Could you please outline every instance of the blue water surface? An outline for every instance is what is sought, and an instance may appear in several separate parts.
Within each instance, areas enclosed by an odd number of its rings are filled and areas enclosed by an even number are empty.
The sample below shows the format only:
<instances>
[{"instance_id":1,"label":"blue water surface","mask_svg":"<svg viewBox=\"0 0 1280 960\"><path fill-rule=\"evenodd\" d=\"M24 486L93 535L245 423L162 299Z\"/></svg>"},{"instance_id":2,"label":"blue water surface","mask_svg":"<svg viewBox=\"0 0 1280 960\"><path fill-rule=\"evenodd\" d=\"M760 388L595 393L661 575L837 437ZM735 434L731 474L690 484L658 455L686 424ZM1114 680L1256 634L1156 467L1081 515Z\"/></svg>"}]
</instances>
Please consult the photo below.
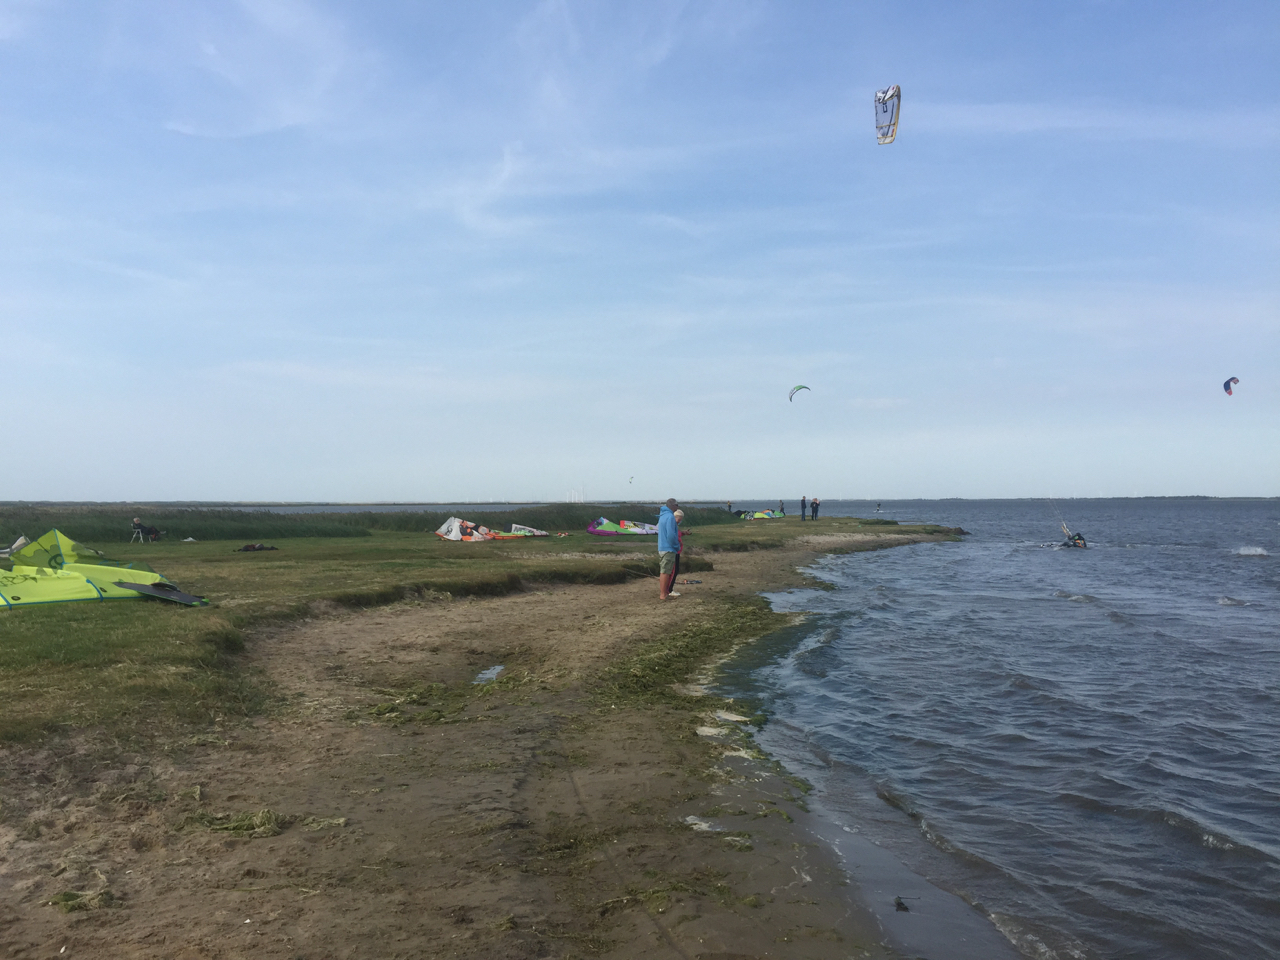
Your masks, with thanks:
<instances>
[{"instance_id":1,"label":"blue water surface","mask_svg":"<svg viewBox=\"0 0 1280 960\"><path fill-rule=\"evenodd\" d=\"M1280 501L1152 500L883 502L881 517L961 525L972 534L961 543L928 544L822 559L811 571L834 588L772 595L776 609L810 612L803 624L743 651L722 675L722 692L758 701L772 718L761 734L761 743L812 781L829 815L892 849L913 868L980 905L1028 956L1224 960L1280 955ZM828 502L822 515L874 515L875 503ZM1060 549L1060 517L1089 540L1088 550Z\"/></svg>"}]
</instances>

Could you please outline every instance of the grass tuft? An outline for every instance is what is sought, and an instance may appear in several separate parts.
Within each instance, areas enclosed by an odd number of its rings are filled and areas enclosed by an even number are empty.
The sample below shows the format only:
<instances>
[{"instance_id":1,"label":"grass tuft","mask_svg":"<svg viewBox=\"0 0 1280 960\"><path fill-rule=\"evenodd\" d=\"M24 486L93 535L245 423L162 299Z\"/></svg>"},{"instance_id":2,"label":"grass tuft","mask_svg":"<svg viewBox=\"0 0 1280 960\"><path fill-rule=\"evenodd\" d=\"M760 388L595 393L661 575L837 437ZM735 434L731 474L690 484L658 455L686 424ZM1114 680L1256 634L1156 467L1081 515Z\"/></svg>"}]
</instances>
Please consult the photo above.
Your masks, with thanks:
<instances>
[{"instance_id":1,"label":"grass tuft","mask_svg":"<svg viewBox=\"0 0 1280 960\"><path fill-rule=\"evenodd\" d=\"M648 641L630 656L610 666L601 677L601 695L616 703L619 699L645 701L683 699L673 688L706 661L726 654L742 641L778 629L789 622L786 616L774 612L761 597L747 600L725 601L714 615L672 634Z\"/></svg>"},{"instance_id":2,"label":"grass tuft","mask_svg":"<svg viewBox=\"0 0 1280 960\"><path fill-rule=\"evenodd\" d=\"M180 828L196 826L203 827L211 831L229 833L248 838L267 838L276 836L296 821L296 817L281 815L269 809L253 812L244 812L236 814L213 814L206 812L193 813L186 816L181 823Z\"/></svg>"}]
</instances>

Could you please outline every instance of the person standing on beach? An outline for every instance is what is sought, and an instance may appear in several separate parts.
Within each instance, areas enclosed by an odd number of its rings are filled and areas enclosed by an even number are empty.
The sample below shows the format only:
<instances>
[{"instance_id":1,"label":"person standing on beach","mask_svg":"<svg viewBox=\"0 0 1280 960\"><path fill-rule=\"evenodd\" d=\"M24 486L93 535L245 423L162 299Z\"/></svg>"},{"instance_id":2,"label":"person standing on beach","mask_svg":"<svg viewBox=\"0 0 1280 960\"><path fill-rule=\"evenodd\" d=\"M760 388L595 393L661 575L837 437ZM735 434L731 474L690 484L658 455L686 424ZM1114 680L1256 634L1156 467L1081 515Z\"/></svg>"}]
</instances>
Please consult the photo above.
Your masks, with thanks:
<instances>
[{"instance_id":1,"label":"person standing on beach","mask_svg":"<svg viewBox=\"0 0 1280 960\"><path fill-rule=\"evenodd\" d=\"M802 495L801 502L800 518L802 522L805 520L805 515L807 507L806 504L806 497Z\"/></svg>"},{"instance_id":2,"label":"person standing on beach","mask_svg":"<svg viewBox=\"0 0 1280 960\"><path fill-rule=\"evenodd\" d=\"M669 498L660 510L658 525L659 577L659 594L660 600L668 599L674 579L675 564L680 545L677 521L674 512L680 508L675 498Z\"/></svg>"},{"instance_id":3,"label":"person standing on beach","mask_svg":"<svg viewBox=\"0 0 1280 960\"><path fill-rule=\"evenodd\" d=\"M810 506L811 512L811 519L815 522L818 516L820 502L819 498L816 497L811 500Z\"/></svg>"},{"instance_id":4,"label":"person standing on beach","mask_svg":"<svg viewBox=\"0 0 1280 960\"><path fill-rule=\"evenodd\" d=\"M680 562L683 550L683 539L685 535L685 531L680 528L685 515L683 509L675 509L674 515L677 526L677 546L675 562L673 568L670 587L673 588L677 580L680 569ZM671 589L668 595L678 597L680 594Z\"/></svg>"}]
</instances>

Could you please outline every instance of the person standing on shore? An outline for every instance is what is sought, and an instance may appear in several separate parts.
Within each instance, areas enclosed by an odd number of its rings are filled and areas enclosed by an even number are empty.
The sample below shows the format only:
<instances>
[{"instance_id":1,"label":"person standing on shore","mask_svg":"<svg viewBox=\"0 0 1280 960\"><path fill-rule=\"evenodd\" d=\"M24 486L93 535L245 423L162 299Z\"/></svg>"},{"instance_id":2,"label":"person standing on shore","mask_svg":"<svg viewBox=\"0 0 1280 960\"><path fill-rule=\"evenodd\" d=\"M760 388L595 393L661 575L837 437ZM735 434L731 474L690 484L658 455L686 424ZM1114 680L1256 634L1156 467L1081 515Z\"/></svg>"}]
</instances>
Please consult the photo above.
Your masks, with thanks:
<instances>
[{"instance_id":1,"label":"person standing on shore","mask_svg":"<svg viewBox=\"0 0 1280 960\"><path fill-rule=\"evenodd\" d=\"M679 549L679 535L675 512L680 507L674 498L669 498L660 510L658 524L659 580L659 594L660 600L668 599L674 579L675 564Z\"/></svg>"},{"instance_id":2,"label":"person standing on shore","mask_svg":"<svg viewBox=\"0 0 1280 960\"><path fill-rule=\"evenodd\" d=\"M805 520L805 515L807 507L806 504L806 497L802 495L801 502L800 518L802 522Z\"/></svg>"},{"instance_id":3,"label":"person standing on shore","mask_svg":"<svg viewBox=\"0 0 1280 960\"><path fill-rule=\"evenodd\" d=\"M811 520L816 521L818 515L820 502L819 498L815 497L810 501L811 516Z\"/></svg>"},{"instance_id":4,"label":"person standing on shore","mask_svg":"<svg viewBox=\"0 0 1280 960\"><path fill-rule=\"evenodd\" d=\"M671 577L669 596L675 596L679 598L680 594L672 589L677 581L680 569L680 565L683 549L683 539L685 535L685 531L680 528L685 515L683 509L675 509L674 515L677 526L677 545L676 556Z\"/></svg>"}]
</instances>

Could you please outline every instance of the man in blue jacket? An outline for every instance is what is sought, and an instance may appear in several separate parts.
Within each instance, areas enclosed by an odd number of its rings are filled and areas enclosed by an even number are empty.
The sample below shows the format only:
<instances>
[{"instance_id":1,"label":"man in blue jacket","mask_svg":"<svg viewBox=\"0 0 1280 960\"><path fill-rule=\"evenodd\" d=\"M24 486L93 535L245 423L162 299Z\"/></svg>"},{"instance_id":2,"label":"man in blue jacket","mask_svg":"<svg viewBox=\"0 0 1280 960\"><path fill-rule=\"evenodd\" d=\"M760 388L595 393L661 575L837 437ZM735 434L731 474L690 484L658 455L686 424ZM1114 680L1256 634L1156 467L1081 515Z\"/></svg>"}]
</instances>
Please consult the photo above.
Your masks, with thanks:
<instances>
[{"instance_id":1,"label":"man in blue jacket","mask_svg":"<svg viewBox=\"0 0 1280 960\"><path fill-rule=\"evenodd\" d=\"M661 600L666 600L671 593L672 582L674 578L675 563L679 547L678 528L674 512L679 506L675 498L670 498L660 510L658 524L658 546L660 566L659 581L659 594Z\"/></svg>"}]
</instances>

